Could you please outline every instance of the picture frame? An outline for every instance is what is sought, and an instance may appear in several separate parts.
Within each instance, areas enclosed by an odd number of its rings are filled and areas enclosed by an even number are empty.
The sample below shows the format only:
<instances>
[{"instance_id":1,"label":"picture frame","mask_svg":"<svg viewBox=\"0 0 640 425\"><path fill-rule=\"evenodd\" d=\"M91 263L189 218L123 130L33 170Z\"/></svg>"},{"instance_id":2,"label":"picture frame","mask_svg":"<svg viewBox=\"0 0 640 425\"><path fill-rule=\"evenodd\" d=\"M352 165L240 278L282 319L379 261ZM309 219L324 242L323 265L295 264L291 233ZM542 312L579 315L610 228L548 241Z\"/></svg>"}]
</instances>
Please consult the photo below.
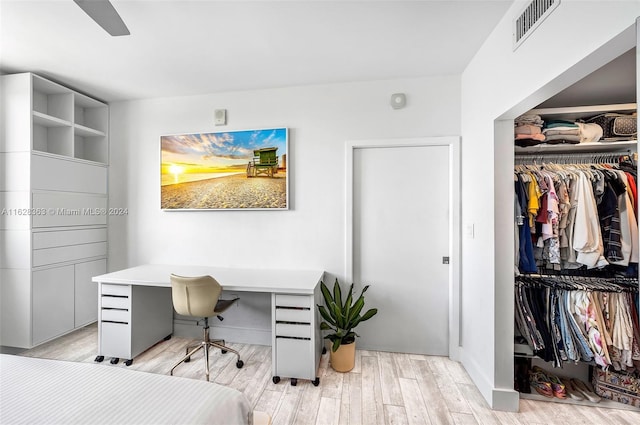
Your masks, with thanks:
<instances>
[{"instance_id":1,"label":"picture frame","mask_svg":"<svg viewBox=\"0 0 640 425\"><path fill-rule=\"evenodd\" d=\"M160 137L161 155L160 175L161 209L167 211L200 210L287 210L289 206L289 192L288 159L289 133L286 127L262 129L168 135Z\"/></svg>"}]
</instances>

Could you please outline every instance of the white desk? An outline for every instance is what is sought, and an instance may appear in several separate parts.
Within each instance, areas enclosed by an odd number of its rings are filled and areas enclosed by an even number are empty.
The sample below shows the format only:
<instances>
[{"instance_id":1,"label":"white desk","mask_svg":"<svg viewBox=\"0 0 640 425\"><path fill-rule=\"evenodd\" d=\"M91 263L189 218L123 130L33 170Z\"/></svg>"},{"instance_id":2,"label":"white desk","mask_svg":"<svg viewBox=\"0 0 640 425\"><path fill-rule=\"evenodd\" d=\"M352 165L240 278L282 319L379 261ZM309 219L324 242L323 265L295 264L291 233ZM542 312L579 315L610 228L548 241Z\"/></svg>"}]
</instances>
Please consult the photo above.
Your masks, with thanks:
<instances>
[{"instance_id":1,"label":"white desk","mask_svg":"<svg viewBox=\"0 0 640 425\"><path fill-rule=\"evenodd\" d=\"M225 292L258 292L271 294L272 374L274 383L279 382L281 377L290 377L292 385L296 385L298 378L312 380L316 386L319 382L317 372L323 345L319 324L321 320L315 305L323 302L319 286L325 272L319 271L220 268L218 267L175 265L143 265L93 277L93 281L99 283L99 317L98 321L99 339L97 361L102 361L105 356L112 357L112 363L116 363L120 358L127 359L126 364L130 366L134 357L162 339L168 339L173 332L173 313L170 277L172 273L184 276L212 275L222 285Z\"/></svg>"}]
</instances>

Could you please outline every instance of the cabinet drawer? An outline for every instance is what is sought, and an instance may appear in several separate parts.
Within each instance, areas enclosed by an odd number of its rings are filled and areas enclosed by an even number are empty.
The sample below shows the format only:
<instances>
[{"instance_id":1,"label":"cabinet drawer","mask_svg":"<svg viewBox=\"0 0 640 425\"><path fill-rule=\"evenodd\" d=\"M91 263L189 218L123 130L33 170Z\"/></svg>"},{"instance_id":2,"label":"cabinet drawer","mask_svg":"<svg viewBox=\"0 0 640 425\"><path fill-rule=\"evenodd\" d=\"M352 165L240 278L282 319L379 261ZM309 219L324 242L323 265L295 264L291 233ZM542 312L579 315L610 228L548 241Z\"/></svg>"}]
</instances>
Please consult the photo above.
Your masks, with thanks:
<instances>
[{"instance_id":1,"label":"cabinet drawer","mask_svg":"<svg viewBox=\"0 0 640 425\"><path fill-rule=\"evenodd\" d=\"M32 154L32 165L31 169L32 179L32 188L35 189L107 194L107 168L103 166L83 163L63 158L55 158L34 154Z\"/></svg>"},{"instance_id":2,"label":"cabinet drawer","mask_svg":"<svg viewBox=\"0 0 640 425\"><path fill-rule=\"evenodd\" d=\"M101 309L101 321L110 321L115 322L128 323L130 318L130 314L129 310L111 309Z\"/></svg>"},{"instance_id":3,"label":"cabinet drawer","mask_svg":"<svg viewBox=\"0 0 640 425\"><path fill-rule=\"evenodd\" d=\"M131 286L129 285L124 285L110 284L103 283L101 286L101 295L107 295L130 296L130 292Z\"/></svg>"},{"instance_id":4,"label":"cabinet drawer","mask_svg":"<svg viewBox=\"0 0 640 425\"><path fill-rule=\"evenodd\" d=\"M311 338L311 326L306 324L294 324L276 323L276 337L285 336L283 337L288 337Z\"/></svg>"},{"instance_id":5,"label":"cabinet drawer","mask_svg":"<svg viewBox=\"0 0 640 425\"><path fill-rule=\"evenodd\" d=\"M127 297L106 296L104 294L101 298L101 307L104 308L129 309L130 307L130 299Z\"/></svg>"},{"instance_id":6,"label":"cabinet drawer","mask_svg":"<svg viewBox=\"0 0 640 425\"><path fill-rule=\"evenodd\" d=\"M94 195L66 192L33 192L32 197L32 208L47 211L47 215L36 215L32 216L32 228L67 226L92 225L106 225L107 221L106 206L107 208L107 199L106 195Z\"/></svg>"},{"instance_id":7,"label":"cabinet drawer","mask_svg":"<svg viewBox=\"0 0 640 425\"><path fill-rule=\"evenodd\" d=\"M33 266L35 267L44 265L77 260L85 258L104 256L107 254L107 242L94 243L42 249L33 250Z\"/></svg>"},{"instance_id":8,"label":"cabinet drawer","mask_svg":"<svg viewBox=\"0 0 640 425\"><path fill-rule=\"evenodd\" d=\"M276 321L297 322L311 323L311 310L307 309L278 308L276 308Z\"/></svg>"},{"instance_id":9,"label":"cabinet drawer","mask_svg":"<svg viewBox=\"0 0 640 425\"><path fill-rule=\"evenodd\" d=\"M293 307L312 308L313 297L305 295L291 295L275 294L276 302L276 307L280 306L287 307Z\"/></svg>"},{"instance_id":10,"label":"cabinet drawer","mask_svg":"<svg viewBox=\"0 0 640 425\"><path fill-rule=\"evenodd\" d=\"M101 242L107 241L107 228L99 228L97 229L71 230L65 231L56 231L34 232L33 235L33 249L41 249L82 244Z\"/></svg>"}]
</instances>

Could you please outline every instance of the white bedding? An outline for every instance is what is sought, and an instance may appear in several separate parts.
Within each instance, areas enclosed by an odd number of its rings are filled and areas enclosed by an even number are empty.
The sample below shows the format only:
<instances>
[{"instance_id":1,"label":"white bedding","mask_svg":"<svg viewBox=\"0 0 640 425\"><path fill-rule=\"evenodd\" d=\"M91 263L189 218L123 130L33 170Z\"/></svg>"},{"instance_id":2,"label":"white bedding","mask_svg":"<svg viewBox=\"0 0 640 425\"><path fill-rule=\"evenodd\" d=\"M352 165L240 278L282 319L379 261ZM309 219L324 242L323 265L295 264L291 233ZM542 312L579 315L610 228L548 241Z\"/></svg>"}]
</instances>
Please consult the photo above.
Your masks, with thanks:
<instances>
[{"instance_id":1,"label":"white bedding","mask_svg":"<svg viewBox=\"0 0 640 425\"><path fill-rule=\"evenodd\" d=\"M7 424L226 424L245 424L251 422L251 408L245 396L237 390L209 382L177 377L135 371L105 365L40 359L1 354L0 359L0 424Z\"/></svg>"}]
</instances>

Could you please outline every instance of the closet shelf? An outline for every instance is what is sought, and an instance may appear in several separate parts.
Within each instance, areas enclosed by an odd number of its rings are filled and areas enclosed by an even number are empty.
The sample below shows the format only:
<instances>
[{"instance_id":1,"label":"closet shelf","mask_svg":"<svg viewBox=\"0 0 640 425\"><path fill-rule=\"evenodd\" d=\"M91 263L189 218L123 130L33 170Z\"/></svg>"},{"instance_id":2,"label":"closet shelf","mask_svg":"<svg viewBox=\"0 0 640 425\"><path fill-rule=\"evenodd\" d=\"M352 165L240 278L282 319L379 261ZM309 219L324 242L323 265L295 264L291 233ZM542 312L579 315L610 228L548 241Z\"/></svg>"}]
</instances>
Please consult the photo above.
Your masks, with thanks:
<instances>
[{"instance_id":1,"label":"closet shelf","mask_svg":"<svg viewBox=\"0 0 640 425\"><path fill-rule=\"evenodd\" d=\"M69 121L34 110L32 114L33 114L33 124L40 125L44 127L69 127L73 124Z\"/></svg>"},{"instance_id":2,"label":"closet shelf","mask_svg":"<svg viewBox=\"0 0 640 425\"><path fill-rule=\"evenodd\" d=\"M637 103L628 103L626 104L615 104L599 105L583 106L569 107L532 109L527 114L539 115L543 120L546 118L559 118L566 120L576 120L591 117L603 113L611 112L628 113L635 112L637 109Z\"/></svg>"},{"instance_id":3,"label":"closet shelf","mask_svg":"<svg viewBox=\"0 0 640 425\"><path fill-rule=\"evenodd\" d=\"M560 153L565 154L575 153L618 152L622 152L630 150L636 151L638 144L637 140L629 140L631 141L609 142L602 142L578 144L558 144L554 145L544 144L526 147L515 146L515 155L540 154L556 154Z\"/></svg>"}]
</instances>

